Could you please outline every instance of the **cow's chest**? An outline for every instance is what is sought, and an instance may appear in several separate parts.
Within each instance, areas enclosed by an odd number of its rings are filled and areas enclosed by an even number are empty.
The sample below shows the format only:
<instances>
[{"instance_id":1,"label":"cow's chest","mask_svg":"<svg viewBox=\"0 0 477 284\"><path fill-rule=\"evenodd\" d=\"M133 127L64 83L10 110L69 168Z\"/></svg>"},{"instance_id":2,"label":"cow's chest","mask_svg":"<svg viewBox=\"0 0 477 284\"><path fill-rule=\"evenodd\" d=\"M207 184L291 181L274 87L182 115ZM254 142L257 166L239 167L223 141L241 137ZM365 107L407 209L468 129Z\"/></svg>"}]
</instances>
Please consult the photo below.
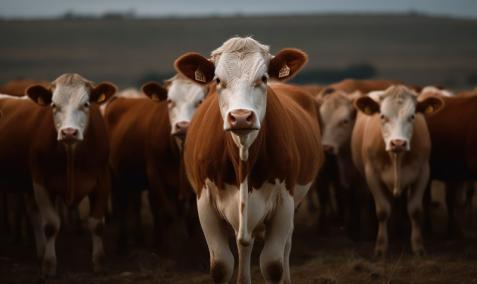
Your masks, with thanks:
<instances>
[{"instance_id":1,"label":"cow's chest","mask_svg":"<svg viewBox=\"0 0 477 284\"><path fill-rule=\"evenodd\" d=\"M293 199L294 198L286 188L284 182L279 182L277 179L275 183L265 183L259 188L253 188L248 195L248 202L247 223L249 232L257 233L263 230L267 221L274 215L277 205L285 198ZM237 186L226 184L224 189L218 189L216 185L208 179L206 185L201 197L210 199L210 203L214 206L221 217L230 224L236 233L239 231L240 199L239 189ZM302 187L298 186L297 188L299 192L300 199L304 196L309 186Z\"/></svg>"}]
</instances>

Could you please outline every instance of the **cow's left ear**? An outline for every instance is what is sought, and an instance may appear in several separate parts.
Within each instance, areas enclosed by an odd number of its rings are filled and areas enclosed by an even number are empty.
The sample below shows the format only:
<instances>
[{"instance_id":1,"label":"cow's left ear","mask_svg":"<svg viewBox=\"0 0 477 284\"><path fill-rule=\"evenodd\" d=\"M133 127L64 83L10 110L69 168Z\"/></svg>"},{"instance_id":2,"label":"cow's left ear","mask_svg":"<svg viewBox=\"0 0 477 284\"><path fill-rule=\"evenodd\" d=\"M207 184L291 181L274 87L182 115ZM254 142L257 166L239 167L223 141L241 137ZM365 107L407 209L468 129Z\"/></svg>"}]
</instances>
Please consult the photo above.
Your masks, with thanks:
<instances>
[{"instance_id":1,"label":"cow's left ear","mask_svg":"<svg viewBox=\"0 0 477 284\"><path fill-rule=\"evenodd\" d=\"M41 106L47 106L51 104L52 100L52 95L53 93L51 89L52 88L48 88L42 85L34 85L29 87L25 90L26 94L30 99L36 103Z\"/></svg>"},{"instance_id":2,"label":"cow's left ear","mask_svg":"<svg viewBox=\"0 0 477 284\"><path fill-rule=\"evenodd\" d=\"M108 82L103 82L91 88L90 95L90 102L94 102L100 104L104 103L105 102L111 98L117 91L117 87L113 84Z\"/></svg>"},{"instance_id":3,"label":"cow's left ear","mask_svg":"<svg viewBox=\"0 0 477 284\"><path fill-rule=\"evenodd\" d=\"M285 81L291 78L298 73L302 67L306 64L307 60L307 55L302 51L298 49L288 48L287 49L283 49L271 59L269 65L268 69L268 73L270 77L281 81Z\"/></svg>"},{"instance_id":4,"label":"cow's left ear","mask_svg":"<svg viewBox=\"0 0 477 284\"><path fill-rule=\"evenodd\" d=\"M156 101L162 101L167 99L167 89L163 86L160 84L156 82L149 82L144 84L141 88L142 92L148 96L151 100Z\"/></svg>"},{"instance_id":5,"label":"cow's left ear","mask_svg":"<svg viewBox=\"0 0 477 284\"><path fill-rule=\"evenodd\" d=\"M429 96L422 101L418 102L416 109L416 112L420 112L427 115L432 114L437 112L443 108L445 104L443 100L440 98L436 96Z\"/></svg>"},{"instance_id":6,"label":"cow's left ear","mask_svg":"<svg viewBox=\"0 0 477 284\"><path fill-rule=\"evenodd\" d=\"M202 85L210 83L214 79L215 73L215 67L214 63L197 53L187 53L177 58L174 64L176 71L184 75L191 80Z\"/></svg>"},{"instance_id":7,"label":"cow's left ear","mask_svg":"<svg viewBox=\"0 0 477 284\"><path fill-rule=\"evenodd\" d=\"M364 96L357 98L354 102L354 106L360 111L367 115L374 115L375 113L379 113L380 109L380 105L378 103L368 96Z\"/></svg>"}]
</instances>

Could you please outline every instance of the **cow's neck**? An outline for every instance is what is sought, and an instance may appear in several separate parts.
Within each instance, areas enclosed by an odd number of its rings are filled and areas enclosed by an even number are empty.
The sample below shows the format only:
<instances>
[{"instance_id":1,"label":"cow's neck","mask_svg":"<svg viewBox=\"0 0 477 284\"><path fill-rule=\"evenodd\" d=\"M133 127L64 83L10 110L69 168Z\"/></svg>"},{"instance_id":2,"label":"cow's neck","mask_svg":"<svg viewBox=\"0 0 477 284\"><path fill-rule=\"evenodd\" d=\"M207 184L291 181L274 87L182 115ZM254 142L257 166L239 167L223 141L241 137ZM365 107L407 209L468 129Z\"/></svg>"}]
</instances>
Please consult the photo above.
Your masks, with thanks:
<instances>
[{"instance_id":1,"label":"cow's neck","mask_svg":"<svg viewBox=\"0 0 477 284\"><path fill-rule=\"evenodd\" d=\"M65 202L67 206L71 206L74 202L75 198L75 168L74 166L76 150L76 145L66 145L65 147L66 153L66 157L67 163L66 168L67 178L66 176L67 184L67 185L65 197Z\"/></svg>"}]
</instances>

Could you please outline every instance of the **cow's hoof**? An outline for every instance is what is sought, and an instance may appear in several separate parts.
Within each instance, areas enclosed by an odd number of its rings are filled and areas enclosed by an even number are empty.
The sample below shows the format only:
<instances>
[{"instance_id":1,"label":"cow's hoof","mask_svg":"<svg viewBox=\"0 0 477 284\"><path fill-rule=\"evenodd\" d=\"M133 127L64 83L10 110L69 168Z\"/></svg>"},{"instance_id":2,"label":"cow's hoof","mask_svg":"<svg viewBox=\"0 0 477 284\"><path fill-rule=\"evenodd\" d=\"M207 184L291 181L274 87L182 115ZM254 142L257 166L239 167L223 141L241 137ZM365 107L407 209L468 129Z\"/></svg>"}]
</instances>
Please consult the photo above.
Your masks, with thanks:
<instances>
[{"instance_id":1,"label":"cow's hoof","mask_svg":"<svg viewBox=\"0 0 477 284\"><path fill-rule=\"evenodd\" d=\"M386 249L382 247L376 247L374 251L374 253L375 257L382 258L384 258L386 255Z\"/></svg>"},{"instance_id":2,"label":"cow's hoof","mask_svg":"<svg viewBox=\"0 0 477 284\"><path fill-rule=\"evenodd\" d=\"M56 276L56 261L52 260L44 260L42 264L41 271L41 275L44 277L52 277Z\"/></svg>"},{"instance_id":3,"label":"cow's hoof","mask_svg":"<svg viewBox=\"0 0 477 284\"><path fill-rule=\"evenodd\" d=\"M103 255L99 255L94 258L93 263L93 272L96 273L100 273L104 271L104 253Z\"/></svg>"},{"instance_id":4,"label":"cow's hoof","mask_svg":"<svg viewBox=\"0 0 477 284\"><path fill-rule=\"evenodd\" d=\"M421 257L425 255L425 251L423 247L418 247L420 248L415 248L414 247L413 252L416 257Z\"/></svg>"}]
</instances>

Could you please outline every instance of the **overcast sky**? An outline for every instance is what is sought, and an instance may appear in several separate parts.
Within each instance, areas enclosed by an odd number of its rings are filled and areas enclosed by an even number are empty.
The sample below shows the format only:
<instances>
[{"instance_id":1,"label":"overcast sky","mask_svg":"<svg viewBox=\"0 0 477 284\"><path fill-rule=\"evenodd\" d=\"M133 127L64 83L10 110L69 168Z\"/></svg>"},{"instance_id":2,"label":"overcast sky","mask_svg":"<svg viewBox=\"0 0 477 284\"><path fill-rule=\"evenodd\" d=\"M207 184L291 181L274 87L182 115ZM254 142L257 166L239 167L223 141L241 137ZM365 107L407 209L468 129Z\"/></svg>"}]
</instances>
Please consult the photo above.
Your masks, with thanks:
<instances>
[{"instance_id":1,"label":"overcast sky","mask_svg":"<svg viewBox=\"0 0 477 284\"><path fill-rule=\"evenodd\" d=\"M197 16L209 15L246 14L272 14L330 12L404 12L415 11L430 14L477 18L477 0L269 0L263 1L255 0L136 0L0 0L0 17L52 17L64 14L68 10L76 13L97 15L113 11L133 11L139 16L169 16L173 15L186 16L190 15Z\"/></svg>"}]
</instances>

